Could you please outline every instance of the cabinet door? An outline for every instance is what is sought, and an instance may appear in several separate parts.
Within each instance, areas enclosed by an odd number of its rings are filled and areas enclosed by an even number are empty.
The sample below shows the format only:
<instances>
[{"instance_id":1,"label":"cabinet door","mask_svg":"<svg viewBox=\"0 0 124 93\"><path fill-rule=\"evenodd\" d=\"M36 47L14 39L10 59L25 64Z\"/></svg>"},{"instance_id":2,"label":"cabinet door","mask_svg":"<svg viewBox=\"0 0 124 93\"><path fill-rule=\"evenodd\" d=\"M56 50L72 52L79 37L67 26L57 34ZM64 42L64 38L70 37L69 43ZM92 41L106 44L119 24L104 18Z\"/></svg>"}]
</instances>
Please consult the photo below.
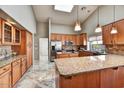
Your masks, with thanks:
<instances>
[{"instance_id":1,"label":"cabinet door","mask_svg":"<svg viewBox=\"0 0 124 93\"><path fill-rule=\"evenodd\" d=\"M113 43L111 34L112 24L110 24L105 26L104 25L102 33L103 39L103 44L112 44Z\"/></svg>"},{"instance_id":2,"label":"cabinet door","mask_svg":"<svg viewBox=\"0 0 124 93\"><path fill-rule=\"evenodd\" d=\"M87 44L87 34L85 33L83 33L83 45L86 46Z\"/></svg>"},{"instance_id":3,"label":"cabinet door","mask_svg":"<svg viewBox=\"0 0 124 93\"><path fill-rule=\"evenodd\" d=\"M21 41L21 31L19 29L15 28L14 29L14 37L13 35L14 39L13 37L14 43L13 41L14 45L20 45Z\"/></svg>"},{"instance_id":4,"label":"cabinet door","mask_svg":"<svg viewBox=\"0 0 124 93\"><path fill-rule=\"evenodd\" d=\"M13 26L7 22L6 21L2 21L2 43L5 44L12 44L13 42Z\"/></svg>"},{"instance_id":5,"label":"cabinet door","mask_svg":"<svg viewBox=\"0 0 124 93\"><path fill-rule=\"evenodd\" d=\"M16 82L20 79L21 75L21 62L22 61L18 60L12 63L12 85L14 86Z\"/></svg>"},{"instance_id":6,"label":"cabinet door","mask_svg":"<svg viewBox=\"0 0 124 93\"><path fill-rule=\"evenodd\" d=\"M21 63L21 75L22 75L26 72L27 68L27 63L26 58L23 58L22 62Z\"/></svg>"},{"instance_id":7,"label":"cabinet door","mask_svg":"<svg viewBox=\"0 0 124 93\"><path fill-rule=\"evenodd\" d=\"M76 38L76 45L80 45L80 35L77 35Z\"/></svg>"},{"instance_id":8,"label":"cabinet door","mask_svg":"<svg viewBox=\"0 0 124 93\"><path fill-rule=\"evenodd\" d=\"M72 39L73 45L76 45L76 35L72 35Z\"/></svg>"},{"instance_id":9,"label":"cabinet door","mask_svg":"<svg viewBox=\"0 0 124 93\"><path fill-rule=\"evenodd\" d=\"M117 44L124 44L124 20L122 20L117 22L117 26L118 34L117 32L118 36L117 38L118 38Z\"/></svg>"},{"instance_id":10,"label":"cabinet door","mask_svg":"<svg viewBox=\"0 0 124 93\"><path fill-rule=\"evenodd\" d=\"M100 87L103 88L114 88L115 87L116 77L117 69L115 68L109 68L111 69L107 69L101 70L101 71L100 75L101 73L100 77L101 75L101 80L99 81L101 81L100 85L101 83Z\"/></svg>"},{"instance_id":11,"label":"cabinet door","mask_svg":"<svg viewBox=\"0 0 124 93\"><path fill-rule=\"evenodd\" d=\"M118 67L116 75L116 84L115 84L117 88L124 88L124 67Z\"/></svg>"},{"instance_id":12,"label":"cabinet door","mask_svg":"<svg viewBox=\"0 0 124 93\"><path fill-rule=\"evenodd\" d=\"M62 35L60 34L56 34L56 38L58 39L55 40L61 41L62 39Z\"/></svg>"},{"instance_id":13,"label":"cabinet door","mask_svg":"<svg viewBox=\"0 0 124 93\"><path fill-rule=\"evenodd\" d=\"M11 65L8 65L8 67L4 67L0 69L1 70L4 72L1 74L0 75L0 88L10 88L11 86Z\"/></svg>"},{"instance_id":14,"label":"cabinet door","mask_svg":"<svg viewBox=\"0 0 124 93\"><path fill-rule=\"evenodd\" d=\"M28 32L27 33L27 68L29 68L32 64L32 34Z\"/></svg>"}]
</instances>

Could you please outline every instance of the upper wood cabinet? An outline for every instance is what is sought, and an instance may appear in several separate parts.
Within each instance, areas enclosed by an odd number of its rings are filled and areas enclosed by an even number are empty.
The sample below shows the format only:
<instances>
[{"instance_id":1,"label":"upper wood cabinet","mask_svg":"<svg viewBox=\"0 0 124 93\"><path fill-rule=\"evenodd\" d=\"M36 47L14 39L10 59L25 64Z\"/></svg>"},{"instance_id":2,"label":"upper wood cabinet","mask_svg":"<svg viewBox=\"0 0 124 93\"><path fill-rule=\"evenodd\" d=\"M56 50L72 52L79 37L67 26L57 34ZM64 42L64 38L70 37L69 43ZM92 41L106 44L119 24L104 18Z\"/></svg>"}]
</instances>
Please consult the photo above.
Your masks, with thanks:
<instances>
[{"instance_id":1,"label":"upper wood cabinet","mask_svg":"<svg viewBox=\"0 0 124 93\"><path fill-rule=\"evenodd\" d=\"M67 34L60 34L52 33L51 36L51 40L57 40L62 41L63 46L66 40L67 41L72 41L74 45L87 45L87 34L86 33L82 33L81 35Z\"/></svg>"},{"instance_id":2,"label":"upper wood cabinet","mask_svg":"<svg viewBox=\"0 0 124 93\"><path fill-rule=\"evenodd\" d=\"M87 45L87 37L86 33L82 33L80 36L80 45Z\"/></svg>"},{"instance_id":3,"label":"upper wood cabinet","mask_svg":"<svg viewBox=\"0 0 124 93\"><path fill-rule=\"evenodd\" d=\"M117 37L117 44L124 44L124 20L123 20L116 22L117 30L118 30Z\"/></svg>"},{"instance_id":4,"label":"upper wood cabinet","mask_svg":"<svg viewBox=\"0 0 124 93\"><path fill-rule=\"evenodd\" d=\"M13 26L6 21L2 20L2 44L12 44L13 40Z\"/></svg>"},{"instance_id":5,"label":"upper wood cabinet","mask_svg":"<svg viewBox=\"0 0 124 93\"><path fill-rule=\"evenodd\" d=\"M21 30L19 30L19 29L8 22L2 19L0 19L0 44L7 45L20 45L21 41Z\"/></svg>"},{"instance_id":6,"label":"upper wood cabinet","mask_svg":"<svg viewBox=\"0 0 124 93\"><path fill-rule=\"evenodd\" d=\"M124 44L124 25L123 27L124 23L124 20L119 20L121 21L118 21L114 23L113 23L103 26L102 37L103 35L103 44L107 45L108 44ZM119 33L113 34L111 34L112 26L113 24L116 28L118 32Z\"/></svg>"},{"instance_id":7,"label":"upper wood cabinet","mask_svg":"<svg viewBox=\"0 0 124 93\"><path fill-rule=\"evenodd\" d=\"M14 30L13 34L14 32L13 39L13 43L17 45L20 45L21 41L21 31L17 28L15 26Z\"/></svg>"}]
</instances>

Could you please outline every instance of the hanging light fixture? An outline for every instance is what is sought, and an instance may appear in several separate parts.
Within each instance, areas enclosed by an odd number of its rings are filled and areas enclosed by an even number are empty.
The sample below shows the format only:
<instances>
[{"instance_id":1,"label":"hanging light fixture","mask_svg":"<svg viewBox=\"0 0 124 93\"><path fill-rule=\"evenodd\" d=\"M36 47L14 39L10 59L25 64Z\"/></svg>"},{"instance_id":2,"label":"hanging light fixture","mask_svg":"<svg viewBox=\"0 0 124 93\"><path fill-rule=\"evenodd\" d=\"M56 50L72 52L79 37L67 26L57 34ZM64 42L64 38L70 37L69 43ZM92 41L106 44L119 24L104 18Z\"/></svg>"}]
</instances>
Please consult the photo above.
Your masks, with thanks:
<instances>
[{"instance_id":1,"label":"hanging light fixture","mask_svg":"<svg viewBox=\"0 0 124 93\"><path fill-rule=\"evenodd\" d=\"M78 19L78 5L77 7L77 21L76 21L74 30L76 31L80 31L81 29L80 21Z\"/></svg>"},{"instance_id":2,"label":"hanging light fixture","mask_svg":"<svg viewBox=\"0 0 124 93\"><path fill-rule=\"evenodd\" d=\"M111 34L115 34L118 33L117 29L113 24L115 24L115 4L113 7L113 19L114 23L113 22L112 26Z\"/></svg>"},{"instance_id":3,"label":"hanging light fixture","mask_svg":"<svg viewBox=\"0 0 124 93\"><path fill-rule=\"evenodd\" d=\"M97 17L97 21L98 23L95 30L96 33L102 32L102 29L100 25L99 24L99 8L98 6Z\"/></svg>"}]
</instances>

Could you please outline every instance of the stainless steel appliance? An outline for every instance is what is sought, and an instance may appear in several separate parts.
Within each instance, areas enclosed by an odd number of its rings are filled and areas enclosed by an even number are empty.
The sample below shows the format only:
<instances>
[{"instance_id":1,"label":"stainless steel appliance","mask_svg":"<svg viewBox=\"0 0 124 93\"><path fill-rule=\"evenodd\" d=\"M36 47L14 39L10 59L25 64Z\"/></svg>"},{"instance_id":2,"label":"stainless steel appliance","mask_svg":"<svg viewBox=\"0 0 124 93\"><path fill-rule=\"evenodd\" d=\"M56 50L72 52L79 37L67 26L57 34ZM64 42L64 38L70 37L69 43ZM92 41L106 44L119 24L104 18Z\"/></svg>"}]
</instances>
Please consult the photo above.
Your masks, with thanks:
<instances>
[{"instance_id":1,"label":"stainless steel appliance","mask_svg":"<svg viewBox=\"0 0 124 93\"><path fill-rule=\"evenodd\" d=\"M62 51L62 42L60 41L51 41L51 62L53 62L56 56L56 52L61 51Z\"/></svg>"}]
</instances>

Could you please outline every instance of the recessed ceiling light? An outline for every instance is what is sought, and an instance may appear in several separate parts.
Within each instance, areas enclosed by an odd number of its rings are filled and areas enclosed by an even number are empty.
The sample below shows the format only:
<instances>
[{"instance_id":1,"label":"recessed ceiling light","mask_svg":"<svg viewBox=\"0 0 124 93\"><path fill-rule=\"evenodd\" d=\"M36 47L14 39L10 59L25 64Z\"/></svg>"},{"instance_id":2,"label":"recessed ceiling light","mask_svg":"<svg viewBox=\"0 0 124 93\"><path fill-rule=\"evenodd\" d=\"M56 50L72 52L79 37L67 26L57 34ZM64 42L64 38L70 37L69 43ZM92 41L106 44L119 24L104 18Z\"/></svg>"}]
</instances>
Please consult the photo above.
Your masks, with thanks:
<instances>
[{"instance_id":1,"label":"recessed ceiling light","mask_svg":"<svg viewBox=\"0 0 124 93\"><path fill-rule=\"evenodd\" d=\"M73 7L73 5L55 5L54 9L60 11L67 12L71 12Z\"/></svg>"}]
</instances>

